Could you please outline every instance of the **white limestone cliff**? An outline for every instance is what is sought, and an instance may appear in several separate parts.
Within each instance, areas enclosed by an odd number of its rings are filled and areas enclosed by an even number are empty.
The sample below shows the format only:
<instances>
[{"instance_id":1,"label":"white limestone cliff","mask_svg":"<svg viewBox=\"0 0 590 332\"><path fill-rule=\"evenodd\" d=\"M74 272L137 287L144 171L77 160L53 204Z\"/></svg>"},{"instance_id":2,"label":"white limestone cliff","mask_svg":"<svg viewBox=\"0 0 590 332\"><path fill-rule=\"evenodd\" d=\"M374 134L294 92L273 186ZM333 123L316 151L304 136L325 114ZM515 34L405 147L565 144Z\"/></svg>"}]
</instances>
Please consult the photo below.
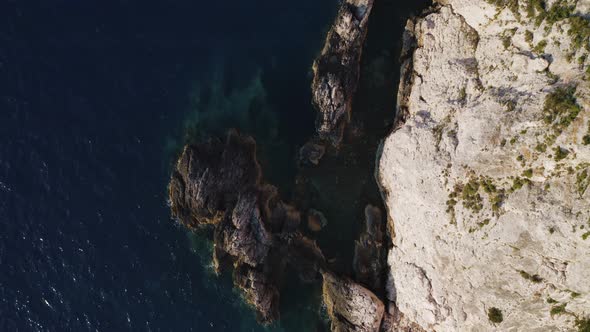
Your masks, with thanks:
<instances>
[{"instance_id":1,"label":"white limestone cliff","mask_svg":"<svg viewBox=\"0 0 590 332\"><path fill-rule=\"evenodd\" d=\"M388 258L389 269L388 300L409 320L430 331L573 331L590 316L590 189L590 144L590 109L588 36L572 18L551 17L552 4L565 7L568 1L548 1L546 11L534 6L541 1L491 0L446 0L430 13L408 23L408 32L415 37L415 49L410 50L407 71L400 88L398 127L383 143L377 173L388 210L389 224L393 245ZM589 1L568 2L578 6L568 17L588 15Z\"/></svg>"}]
</instances>

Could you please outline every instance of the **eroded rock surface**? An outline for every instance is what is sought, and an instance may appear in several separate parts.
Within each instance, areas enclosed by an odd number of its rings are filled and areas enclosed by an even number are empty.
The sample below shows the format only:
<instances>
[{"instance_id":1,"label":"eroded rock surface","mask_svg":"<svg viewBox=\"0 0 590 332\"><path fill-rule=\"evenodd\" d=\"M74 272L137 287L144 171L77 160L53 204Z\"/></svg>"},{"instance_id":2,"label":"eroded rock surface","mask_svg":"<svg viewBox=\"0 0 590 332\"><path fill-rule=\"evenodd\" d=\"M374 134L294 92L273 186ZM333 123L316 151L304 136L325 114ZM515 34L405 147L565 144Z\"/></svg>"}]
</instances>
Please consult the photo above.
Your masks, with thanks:
<instances>
[{"instance_id":1,"label":"eroded rock surface","mask_svg":"<svg viewBox=\"0 0 590 332\"><path fill-rule=\"evenodd\" d=\"M243 291L245 300L254 307L262 324L279 319L279 286L286 264L290 264L306 280L318 279L323 263L323 256L313 241L305 238L298 231L301 215L296 209L280 200L276 188L262 181L261 171L256 160L256 145L252 138L230 131L225 140L211 140L205 143L186 146L178 161L169 186L170 204L173 216L190 229L195 230L208 226L214 228L214 263L218 269L224 265L233 266L234 284Z\"/></svg>"},{"instance_id":2,"label":"eroded rock surface","mask_svg":"<svg viewBox=\"0 0 590 332\"><path fill-rule=\"evenodd\" d=\"M329 141L336 146L341 142L344 128L349 120L353 97L358 85L362 47L367 33L369 16L373 6L373 0L346 0L342 4L335 21L327 36L325 45L320 55L313 64L314 78L312 84L313 103L318 111L318 115L316 123L317 130L320 137Z\"/></svg>"},{"instance_id":3,"label":"eroded rock surface","mask_svg":"<svg viewBox=\"0 0 590 332\"><path fill-rule=\"evenodd\" d=\"M379 164L378 175L388 210L393 248L389 252L388 300L397 307L404 318L426 330L443 331L562 331L575 329L575 321L590 317L590 192L587 188L590 162L590 101L586 72L589 64L587 35L579 41L580 26L588 26L587 21L571 18L585 13L573 11L565 17L551 16L551 4L564 5L562 1L549 2L545 9L535 7L534 1L493 1L498 7L482 0L445 0L437 10L409 23L405 41L415 45L405 48L408 56L400 90L398 127L384 142ZM579 11L585 1L577 1Z\"/></svg>"},{"instance_id":4,"label":"eroded rock surface","mask_svg":"<svg viewBox=\"0 0 590 332\"><path fill-rule=\"evenodd\" d=\"M379 331L385 310L383 302L372 292L359 284L354 282L350 279L338 277L329 272L323 272L323 297L331 323L331 330L334 332L372 332Z\"/></svg>"}]
</instances>

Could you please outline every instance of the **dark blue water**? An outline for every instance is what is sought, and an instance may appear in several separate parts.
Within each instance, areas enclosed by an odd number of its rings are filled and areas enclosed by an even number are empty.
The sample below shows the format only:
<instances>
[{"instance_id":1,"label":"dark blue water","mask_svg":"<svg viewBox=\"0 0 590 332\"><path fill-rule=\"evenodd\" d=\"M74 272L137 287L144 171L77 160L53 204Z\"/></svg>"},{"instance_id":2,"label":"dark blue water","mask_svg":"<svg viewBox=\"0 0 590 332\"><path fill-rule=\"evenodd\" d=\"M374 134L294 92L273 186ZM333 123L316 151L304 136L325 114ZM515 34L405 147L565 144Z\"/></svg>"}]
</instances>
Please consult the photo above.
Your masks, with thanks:
<instances>
[{"instance_id":1,"label":"dark blue water","mask_svg":"<svg viewBox=\"0 0 590 332\"><path fill-rule=\"evenodd\" d=\"M271 181L281 184L292 177L294 149L313 131L313 116L309 100L309 69L338 3L332 0L278 1L274 0L176 1L153 2L134 0L105 1L87 0L21 1L5 0L0 8L0 331L117 331L121 330L236 331L259 330L252 315L225 279L210 275L207 245L170 221L165 199L170 164L187 131L194 137L234 125L254 134L262 141L262 162ZM299 314L287 314L283 328L300 331L296 324L309 307L290 307Z\"/></svg>"}]
</instances>

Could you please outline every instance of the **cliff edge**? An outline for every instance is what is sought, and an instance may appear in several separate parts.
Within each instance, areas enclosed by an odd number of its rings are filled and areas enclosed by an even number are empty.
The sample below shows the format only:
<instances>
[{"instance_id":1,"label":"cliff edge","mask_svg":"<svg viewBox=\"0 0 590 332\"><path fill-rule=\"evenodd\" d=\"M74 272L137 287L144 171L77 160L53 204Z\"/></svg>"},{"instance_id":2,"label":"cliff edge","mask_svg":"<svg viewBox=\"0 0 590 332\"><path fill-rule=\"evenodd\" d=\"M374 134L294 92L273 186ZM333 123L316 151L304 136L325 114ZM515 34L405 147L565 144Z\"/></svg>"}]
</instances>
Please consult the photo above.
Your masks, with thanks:
<instances>
[{"instance_id":1,"label":"cliff edge","mask_svg":"<svg viewBox=\"0 0 590 332\"><path fill-rule=\"evenodd\" d=\"M430 331L562 331L588 328L590 313L590 189L590 91L588 1L445 0L429 13L408 22L404 49L405 59L398 101L397 127L382 145L377 174L388 210L390 236L393 242L388 257L390 271L387 289L390 310L397 310L407 319Z\"/></svg>"}]
</instances>

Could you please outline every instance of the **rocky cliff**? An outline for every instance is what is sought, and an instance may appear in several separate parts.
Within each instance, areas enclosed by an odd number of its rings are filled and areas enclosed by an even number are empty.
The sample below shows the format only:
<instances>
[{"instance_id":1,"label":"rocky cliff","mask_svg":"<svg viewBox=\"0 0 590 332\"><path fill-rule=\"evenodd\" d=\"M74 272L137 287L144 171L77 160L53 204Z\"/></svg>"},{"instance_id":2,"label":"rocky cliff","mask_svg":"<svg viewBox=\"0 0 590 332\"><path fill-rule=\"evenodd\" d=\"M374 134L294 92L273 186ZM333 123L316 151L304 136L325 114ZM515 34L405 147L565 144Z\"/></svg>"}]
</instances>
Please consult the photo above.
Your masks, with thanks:
<instances>
[{"instance_id":1,"label":"rocky cliff","mask_svg":"<svg viewBox=\"0 0 590 332\"><path fill-rule=\"evenodd\" d=\"M389 228L393 246L388 255L389 275L387 294L391 315L401 314L404 318L426 330L441 331L546 331L587 330L590 313L590 189L590 107L588 58L590 29L587 19L590 7L588 1L484 0L445 0L421 17L408 22L404 48L404 65L398 101L397 127L383 143L377 174L388 210Z\"/></svg>"},{"instance_id":2,"label":"rocky cliff","mask_svg":"<svg viewBox=\"0 0 590 332\"><path fill-rule=\"evenodd\" d=\"M374 0L348 0L343 2L335 20L326 38L326 42L320 55L314 62L313 66L314 78L312 84L312 101L318 112L316 127L320 137L328 141L334 146L338 146L341 142L344 128L348 123L352 106L352 101L357 88L360 70L360 60L364 42L368 28L368 23Z\"/></svg>"}]
</instances>

